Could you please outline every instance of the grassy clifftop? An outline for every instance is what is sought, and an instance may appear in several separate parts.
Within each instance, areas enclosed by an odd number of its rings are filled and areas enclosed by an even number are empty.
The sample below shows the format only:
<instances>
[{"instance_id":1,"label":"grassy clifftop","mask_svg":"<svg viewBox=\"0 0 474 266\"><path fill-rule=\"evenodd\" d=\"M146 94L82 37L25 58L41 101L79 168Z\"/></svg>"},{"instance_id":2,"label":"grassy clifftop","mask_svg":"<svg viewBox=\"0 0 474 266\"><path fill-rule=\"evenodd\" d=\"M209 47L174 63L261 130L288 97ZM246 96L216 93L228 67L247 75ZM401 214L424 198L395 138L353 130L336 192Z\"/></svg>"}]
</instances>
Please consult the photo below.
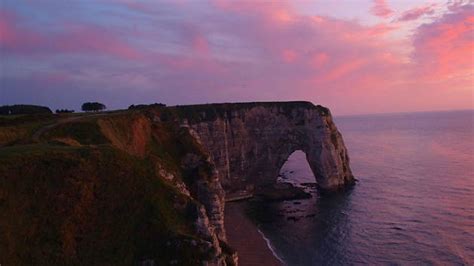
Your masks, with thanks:
<instances>
[{"instance_id":1,"label":"grassy clifftop","mask_svg":"<svg viewBox=\"0 0 474 266\"><path fill-rule=\"evenodd\" d=\"M0 118L0 217L0 264L11 265L131 265L152 259L156 265L198 265L205 261L212 261L221 256L208 235L203 234L196 226L202 204L186 194L178 184L183 183L193 192L196 181L205 181L211 174L211 167L206 161L206 156L197 142L172 119L167 122L156 121L161 115L159 110L140 110L93 115L47 116L36 117L28 116ZM192 154L201 161L191 169L183 164L188 154Z\"/></svg>"},{"instance_id":2,"label":"grassy clifftop","mask_svg":"<svg viewBox=\"0 0 474 266\"><path fill-rule=\"evenodd\" d=\"M205 262L227 261L232 264L232 250L218 236L223 233L223 228L214 230L209 224L211 219L219 228L219 214L223 209L223 191L216 176L216 172L204 149L181 123L185 118L190 122L210 120L258 107L270 108L284 115L294 115L292 110L317 110L322 116L330 113L326 108L307 102L294 102L278 103L261 103L221 104L167 107L160 106L142 107L133 110L87 114L54 114L0 116L0 220L0 265L132 265L147 261L160 265L199 265ZM206 212L214 217L208 219Z\"/></svg>"},{"instance_id":3,"label":"grassy clifftop","mask_svg":"<svg viewBox=\"0 0 474 266\"><path fill-rule=\"evenodd\" d=\"M184 118L191 122L209 121L226 116L231 119L232 113L239 112L244 112L256 107L271 108L276 109L280 114L287 115L292 115L292 112L298 109L306 109L317 110L322 115L327 115L330 113L328 108L305 101L290 101L286 102L254 102L232 103L207 104L176 106L168 109L179 116L179 117Z\"/></svg>"}]
</instances>

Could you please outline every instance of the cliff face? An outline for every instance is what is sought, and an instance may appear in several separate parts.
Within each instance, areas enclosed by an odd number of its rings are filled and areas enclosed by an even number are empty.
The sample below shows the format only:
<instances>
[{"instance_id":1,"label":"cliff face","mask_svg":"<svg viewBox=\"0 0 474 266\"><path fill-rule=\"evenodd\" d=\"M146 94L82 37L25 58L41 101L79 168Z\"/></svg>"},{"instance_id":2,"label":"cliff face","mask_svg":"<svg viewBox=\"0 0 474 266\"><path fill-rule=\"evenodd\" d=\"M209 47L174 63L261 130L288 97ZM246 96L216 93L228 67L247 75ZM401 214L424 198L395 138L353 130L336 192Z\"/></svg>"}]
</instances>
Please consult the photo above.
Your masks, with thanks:
<instances>
[{"instance_id":1,"label":"cliff face","mask_svg":"<svg viewBox=\"0 0 474 266\"><path fill-rule=\"evenodd\" d=\"M108 113L59 116L0 118L0 213L4 214L0 220L0 263L18 265L35 263L42 264L127 265L144 263L190 265L235 265L238 256L226 243L224 220L225 190L230 191L275 184L280 168L295 149L304 151L320 187L332 191L354 182L346 149L328 109L305 102L281 103L218 104L175 107L146 107L141 109Z\"/></svg>"},{"instance_id":2,"label":"cliff face","mask_svg":"<svg viewBox=\"0 0 474 266\"><path fill-rule=\"evenodd\" d=\"M61 118L54 117L55 124L50 124L52 120L46 117L44 126L36 127L44 133L35 137L19 134L16 141L0 148L0 212L4 214L0 220L0 264L23 265L36 264L87 265L138 265L142 264L169 265L232 265L236 263L236 254L225 244L225 232L223 224L224 192L220 184L216 168L203 148L187 130L174 121L161 122L159 117L164 110L149 109L144 110ZM34 127L22 123L21 127Z\"/></svg>"},{"instance_id":3,"label":"cliff face","mask_svg":"<svg viewBox=\"0 0 474 266\"><path fill-rule=\"evenodd\" d=\"M255 103L188 106L180 107L184 124L190 127L192 133L207 149L220 174L221 185L228 191L237 190L255 186L262 186L274 183L283 164L294 151L301 150L305 152L310 166L320 188L328 190L335 190L355 182L349 164L349 157L341 135L337 129L327 108L316 106L307 102L282 102L280 103ZM195 112L190 112L191 107Z\"/></svg>"}]
</instances>

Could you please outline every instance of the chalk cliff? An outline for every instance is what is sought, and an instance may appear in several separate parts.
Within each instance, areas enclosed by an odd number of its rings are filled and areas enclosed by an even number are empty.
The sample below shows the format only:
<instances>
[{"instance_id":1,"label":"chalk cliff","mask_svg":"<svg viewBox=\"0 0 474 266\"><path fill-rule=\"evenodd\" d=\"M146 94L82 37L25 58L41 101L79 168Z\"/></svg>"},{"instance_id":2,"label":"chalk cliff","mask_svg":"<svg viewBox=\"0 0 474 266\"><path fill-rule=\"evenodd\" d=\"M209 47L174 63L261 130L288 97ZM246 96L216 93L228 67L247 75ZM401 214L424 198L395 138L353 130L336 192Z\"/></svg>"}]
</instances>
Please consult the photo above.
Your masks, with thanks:
<instances>
[{"instance_id":1,"label":"chalk cliff","mask_svg":"<svg viewBox=\"0 0 474 266\"><path fill-rule=\"evenodd\" d=\"M192 133L207 149L218 170L222 186L228 191L268 185L274 183L283 164L294 151L301 150L306 153L307 159L320 188L327 190L336 190L353 183L354 179L349 164L349 157L341 135L334 123L330 112L327 108L307 102L289 102L265 103L220 104L189 106L179 107L183 118L182 123L190 128Z\"/></svg>"},{"instance_id":2,"label":"chalk cliff","mask_svg":"<svg viewBox=\"0 0 474 266\"><path fill-rule=\"evenodd\" d=\"M132 264L225 265L237 265L237 255L226 243L224 219L225 192L258 189L275 183L280 169L292 152L299 149L306 153L308 162L321 189L336 190L354 183L346 148L328 109L308 102L217 104L170 107L156 106L140 106L136 109L99 114L26 116L0 119L0 212L5 214L0 220L0 262L13 265L37 263L42 264L99 264L128 265Z\"/></svg>"},{"instance_id":3,"label":"chalk cliff","mask_svg":"<svg viewBox=\"0 0 474 266\"><path fill-rule=\"evenodd\" d=\"M224 192L220 183L218 173L209 156L189 132L173 119L167 122L160 121L160 116L170 111L165 108L148 108L144 110L119 111L111 113L57 116L43 116L0 118L0 214L0 264L12 265L49 264L58 265L235 265L238 257L226 243L223 223L224 205Z\"/></svg>"}]
</instances>

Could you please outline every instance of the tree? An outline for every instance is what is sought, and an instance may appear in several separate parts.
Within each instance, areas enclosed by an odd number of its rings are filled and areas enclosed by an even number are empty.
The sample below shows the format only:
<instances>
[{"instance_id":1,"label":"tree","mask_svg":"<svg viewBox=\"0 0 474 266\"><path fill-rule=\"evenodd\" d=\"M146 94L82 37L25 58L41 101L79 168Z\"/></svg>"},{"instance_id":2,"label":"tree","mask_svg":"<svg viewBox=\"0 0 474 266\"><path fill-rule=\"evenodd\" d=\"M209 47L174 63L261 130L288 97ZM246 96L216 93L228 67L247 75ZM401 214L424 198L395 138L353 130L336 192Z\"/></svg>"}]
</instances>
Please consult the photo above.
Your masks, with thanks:
<instances>
[{"instance_id":1,"label":"tree","mask_svg":"<svg viewBox=\"0 0 474 266\"><path fill-rule=\"evenodd\" d=\"M0 106L0 115L11 115L30 114L51 114L52 112L48 107L32 105L6 105L4 106Z\"/></svg>"},{"instance_id":2,"label":"tree","mask_svg":"<svg viewBox=\"0 0 474 266\"><path fill-rule=\"evenodd\" d=\"M55 112L59 114L60 113L74 113L74 110L64 109L56 109L56 110Z\"/></svg>"},{"instance_id":3,"label":"tree","mask_svg":"<svg viewBox=\"0 0 474 266\"><path fill-rule=\"evenodd\" d=\"M89 112L93 111L94 112L100 111L106 109L106 106L104 104L97 102L87 102L81 105L83 106L80 108L84 111Z\"/></svg>"},{"instance_id":4,"label":"tree","mask_svg":"<svg viewBox=\"0 0 474 266\"><path fill-rule=\"evenodd\" d=\"M157 107L161 108L162 107L166 107L166 105L162 103L155 103L151 104L148 105L146 104L141 104L135 105L133 104L128 107L129 110L139 109L143 109L151 107Z\"/></svg>"}]
</instances>

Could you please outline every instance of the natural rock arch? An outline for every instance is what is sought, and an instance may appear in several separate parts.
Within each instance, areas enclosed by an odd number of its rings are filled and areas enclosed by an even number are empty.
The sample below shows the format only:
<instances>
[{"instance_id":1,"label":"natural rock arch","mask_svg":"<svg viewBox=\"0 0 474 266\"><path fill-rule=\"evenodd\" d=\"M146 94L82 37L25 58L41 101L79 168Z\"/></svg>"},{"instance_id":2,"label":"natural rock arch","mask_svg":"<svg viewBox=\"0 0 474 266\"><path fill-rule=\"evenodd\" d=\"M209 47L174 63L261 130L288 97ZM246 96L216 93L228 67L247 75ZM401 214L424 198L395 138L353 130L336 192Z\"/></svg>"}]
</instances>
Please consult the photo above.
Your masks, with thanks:
<instances>
[{"instance_id":1,"label":"natural rock arch","mask_svg":"<svg viewBox=\"0 0 474 266\"><path fill-rule=\"evenodd\" d=\"M288 182L297 184L306 183L307 186L312 186L308 183L315 183L315 177L311 168L308 162L306 153L301 150L297 150L290 154L287 160L280 169L278 177L279 181L284 183Z\"/></svg>"},{"instance_id":2,"label":"natural rock arch","mask_svg":"<svg viewBox=\"0 0 474 266\"><path fill-rule=\"evenodd\" d=\"M189 106L177 108L184 114L193 114L184 117L183 122L208 151L219 172L221 183L226 191L238 190L254 186L264 186L275 183L280 170L284 163L294 151L301 150L306 153L308 162L320 188L330 190L338 189L355 181L349 165L349 157L341 135L337 129L327 108L307 102L280 102L278 103L254 103Z\"/></svg>"}]
</instances>

